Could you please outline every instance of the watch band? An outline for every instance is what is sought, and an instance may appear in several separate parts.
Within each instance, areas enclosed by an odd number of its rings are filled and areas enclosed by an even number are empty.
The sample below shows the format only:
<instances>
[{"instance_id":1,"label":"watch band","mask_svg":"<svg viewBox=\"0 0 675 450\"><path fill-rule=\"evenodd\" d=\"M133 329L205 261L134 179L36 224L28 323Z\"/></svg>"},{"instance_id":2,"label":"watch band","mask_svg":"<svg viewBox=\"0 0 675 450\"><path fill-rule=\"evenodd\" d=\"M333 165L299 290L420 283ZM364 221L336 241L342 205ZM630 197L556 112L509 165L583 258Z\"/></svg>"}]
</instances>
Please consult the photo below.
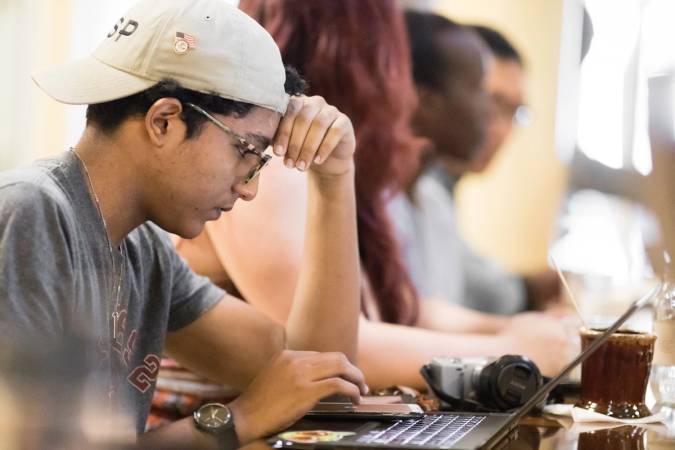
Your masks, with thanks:
<instances>
[{"instance_id":1,"label":"watch band","mask_svg":"<svg viewBox=\"0 0 675 450\"><path fill-rule=\"evenodd\" d=\"M236 432L234 425L226 429L221 432L215 434L219 447L227 450L240 448L240 444Z\"/></svg>"}]
</instances>

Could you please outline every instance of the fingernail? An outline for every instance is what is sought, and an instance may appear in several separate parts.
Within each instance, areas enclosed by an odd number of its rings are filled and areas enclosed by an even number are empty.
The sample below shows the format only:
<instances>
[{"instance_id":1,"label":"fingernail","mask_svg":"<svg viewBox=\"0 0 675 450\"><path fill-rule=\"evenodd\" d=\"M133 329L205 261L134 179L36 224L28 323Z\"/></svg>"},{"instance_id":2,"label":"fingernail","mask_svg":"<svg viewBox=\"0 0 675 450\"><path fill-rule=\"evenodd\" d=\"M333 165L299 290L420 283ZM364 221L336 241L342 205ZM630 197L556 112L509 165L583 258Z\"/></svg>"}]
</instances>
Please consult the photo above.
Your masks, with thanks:
<instances>
[{"instance_id":1,"label":"fingernail","mask_svg":"<svg viewBox=\"0 0 675 450\"><path fill-rule=\"evenodd\" d=\"M306 165L305 161L302 160L298 162L296 166L300 171L304 171L306 167Z\"/></svg>"},{"instance_id":2,"label":"fingernail","mask_svg":"<svg viewBox=\"0 0 675 450\"><path fill-rule=\"evenodd\" d=\"M314 159L314 163L319 164L321 163L321 157L320 155L316 155Z\"/></svg>"},{"instance_id":3,"label":"fingernail","mask_svg":"<svg viewBox=\"0 0 675 450\"><path fill-rule=\"evenodd\" d=\"M279 145L274 146L274 153L278 156L282 156L285 154L284 147L278 144Z\"/></svg>"},{"instance_id":4,"label":"fingernail","mask_svg":"<svg viewBox=\"0 0 675 450\"><path fill-rule=\"evenodd\" d=\"M365 389L365 394L367 395L370 391L369 385L368 387L366 384Z\"/></svg>"},{"instance_id":5,"label":"fingernail","mask_svg":"<svg viewBox=\"0 0 675 450\"><path fill-rule=\"evenodd\" d=\"M294 168L294 164L292 160L290 159L286 159L284 163L287 168L292 169Z\"/></svg>"}]
</instances>

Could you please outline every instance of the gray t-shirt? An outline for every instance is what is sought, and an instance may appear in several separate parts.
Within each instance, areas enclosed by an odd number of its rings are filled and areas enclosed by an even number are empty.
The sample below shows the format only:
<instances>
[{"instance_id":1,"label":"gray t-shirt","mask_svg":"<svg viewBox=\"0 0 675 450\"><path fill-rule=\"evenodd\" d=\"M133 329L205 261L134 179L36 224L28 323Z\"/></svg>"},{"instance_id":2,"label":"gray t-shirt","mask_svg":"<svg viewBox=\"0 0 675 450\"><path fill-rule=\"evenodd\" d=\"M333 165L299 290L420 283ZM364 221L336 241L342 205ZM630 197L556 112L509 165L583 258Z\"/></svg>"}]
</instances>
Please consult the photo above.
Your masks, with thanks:
<instances>
[{"instance_id":1,"label":"gray t-shirt","mask_svg":"<svg viewBox=\"0 0 675 450\"><path fill-rule=\"evenodd\" d=\"M119 249L113 249L115 264L114 272L101 216L93 200L80 162L71 151L56 158L39 161L27 168L0 173L0 341L54 339L73 334L89 338L96 372L103 375L106 392L101 409L108 407L133 414L138 432L143 432L153 393L166 333L177 330L193 322L222 298L225 292L193 273L175 251L166 233L152 223L145 223L128 234ZM122 278L119 300L115 292L121 270Z\"/></svg>"},{"instance_id":2,"label":"gray t-shirt","mask_svg":"<svg viewBox=\"0 0 675 450\"><path fill-rule=\"evenodd\" d=\"M511 314L524 310L526 306L525 286L522 277L507 273L496 264L479 255L469 247L460 235L456 222L453 198L450 191L454 183L450 179L441 178L438 167L432 167L419 178L413 189L411 198L401 193L394 197L388 206L388 211L394 225L405 262L416 288L422 298L433 298L487 312L502 314Z\"/></svg>"}]
</instances>

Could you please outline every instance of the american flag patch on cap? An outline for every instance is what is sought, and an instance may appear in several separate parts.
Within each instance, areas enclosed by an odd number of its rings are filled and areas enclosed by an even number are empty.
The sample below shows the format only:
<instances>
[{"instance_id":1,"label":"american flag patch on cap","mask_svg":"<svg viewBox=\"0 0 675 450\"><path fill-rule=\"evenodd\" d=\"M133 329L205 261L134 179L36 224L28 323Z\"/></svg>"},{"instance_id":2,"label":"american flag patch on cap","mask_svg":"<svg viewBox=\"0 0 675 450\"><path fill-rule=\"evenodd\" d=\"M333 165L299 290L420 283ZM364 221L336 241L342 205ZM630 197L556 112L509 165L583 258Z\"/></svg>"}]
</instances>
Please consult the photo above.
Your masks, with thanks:
<instances>
[{"instance_id":1,"label":"american flag patch on cap","mask_svg":"<svg viewBox=\"0 0 675 450\"><path fill-rule=\"evenodd\" d=\"M174 40L174 49L175 53L180 54L184 54L190 49L195 48L196 41L194 36L187 33L181 32L176 32Z\"/></svg>"}]
</instances>

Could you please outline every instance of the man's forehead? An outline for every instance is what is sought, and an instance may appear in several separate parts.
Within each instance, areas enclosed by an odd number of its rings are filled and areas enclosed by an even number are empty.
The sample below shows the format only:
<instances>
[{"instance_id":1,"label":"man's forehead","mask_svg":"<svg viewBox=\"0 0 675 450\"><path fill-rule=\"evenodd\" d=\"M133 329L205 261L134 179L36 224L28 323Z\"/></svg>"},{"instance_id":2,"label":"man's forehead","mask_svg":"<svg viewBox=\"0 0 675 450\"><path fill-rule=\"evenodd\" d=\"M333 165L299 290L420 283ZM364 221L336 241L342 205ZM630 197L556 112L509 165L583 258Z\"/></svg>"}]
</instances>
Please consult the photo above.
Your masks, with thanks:
<instances>
[{"instance_id":1,"label":"man's forehead","mask_svg":"<svg viewBox=\"0 0 675 450\"><path fill-rule=\"evenodd\" d=\"M272 141L280 122L281 115L277 112L264 108L258 107L254 107L243 117L238 120L242 134L249 142L255 145L259 148L265 148L270 145Z\"/></svg>"}]
</instances>

